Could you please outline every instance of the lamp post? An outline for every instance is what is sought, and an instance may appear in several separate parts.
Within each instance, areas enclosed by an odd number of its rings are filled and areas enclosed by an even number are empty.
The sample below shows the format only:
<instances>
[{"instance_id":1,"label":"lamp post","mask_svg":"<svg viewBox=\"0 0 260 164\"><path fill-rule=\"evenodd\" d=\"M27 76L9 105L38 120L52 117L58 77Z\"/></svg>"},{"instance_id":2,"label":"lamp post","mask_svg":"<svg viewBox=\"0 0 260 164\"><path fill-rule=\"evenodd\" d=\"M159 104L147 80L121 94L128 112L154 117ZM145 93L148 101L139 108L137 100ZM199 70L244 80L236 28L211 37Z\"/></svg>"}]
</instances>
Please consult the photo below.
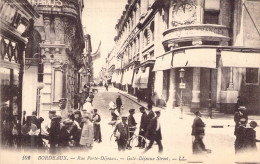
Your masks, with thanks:
<instances>
[{"instance_id":1,"label":"lamp post","mask_svg":"<svg viewBox=\"0 0 260 164\"><path fill-rule=\"evenodd\" d=\"M179 87L181 90L181 96L180 103L181 115L180 119L184 118L183 117L183 90L185 87L185 83L183 83L183 79L185 74L185 71L182 67L179 71L180 75L179 73L181 81Z\"/></svg>"}]
</instances>

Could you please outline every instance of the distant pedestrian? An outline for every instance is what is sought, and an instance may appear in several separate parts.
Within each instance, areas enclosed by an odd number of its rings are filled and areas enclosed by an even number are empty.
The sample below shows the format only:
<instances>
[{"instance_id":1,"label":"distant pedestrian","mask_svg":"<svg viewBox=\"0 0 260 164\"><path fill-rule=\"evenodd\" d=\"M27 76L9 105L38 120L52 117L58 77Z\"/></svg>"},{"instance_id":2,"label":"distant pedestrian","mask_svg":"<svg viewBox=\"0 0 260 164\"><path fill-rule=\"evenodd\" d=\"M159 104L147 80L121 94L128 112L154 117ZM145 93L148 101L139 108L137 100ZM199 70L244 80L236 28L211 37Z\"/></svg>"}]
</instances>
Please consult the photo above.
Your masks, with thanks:
<instances>
[{"instance_id":1,"label":"distant pedestrian","mask_svg":"<svg viewBox=\"0 0 260 164\"><path fill-rule=\"evenodd\" d=\"M238 111L236 111L234 115L235 127L234 133L235 135L236 131L240 124L240 121L243 117L245 120L245 124L247 124L248 118L248 114L247 110L244 106L240 106L238 109Z\"/></svg>"},{"instance_id":2,"label":"distant pedestrian","mask_svg":"<svg viewBox=\"0 0 260 164\"><path fill-rule=\"evenodd\" d=\"M194 139L192 147L193 149L193 153L195 154L199 154L205 152L206 152L210 151L205 148L205 144L203 143L203 139L205 134L205 130L204 129L205 125L201 118L201 114L200 111L196 111L194 114L196 115L195 119L194 119L192 127L192 131L191 135L195 137L195 141Z\"/></svg>"},{"instance_id":3,"label":"distant pedestrian","mask_svg":"<svg viewBox=\"0 0 260 164\"><path fill-rule=\"evenodd\" d=\"M94 130L93 125L90 120L91 118L91 114L89 113L84 113L86 114L82 115L82 120L84 123L81 135L80 141L80 145L85 149L92 149L94 140Z\"/></svg>"},{"instance_id":4,"label":"distant pedestrian","mask_svg":"<svg viewBox=\"0 0 260 164\"><path fill-rule=\"evenodd\" d=\"M148 126L146 133L146 135L145 135L150 142L148 146L147 147L144 152L148 151L151 147L152 148L154 141L158 144L159 152L160 153L164 152L163 151L163 146L161 142L162 138L161 131L161 127L160 120L159 118L161 113L160 110L156 110L155 113L156 113L156 117L152 118Z\"/></svg>"},{"instance_id":5,"label":"distant pedestrian","mask_svg":"<svg viewBox=\"0 0 260 164\"><path fill-rule=\"evenodd\" d=\"M254 129L258 126L257 123L258 122L252 121L249 123L250 127L245 129L245 138L244 142L245 140L244 146L246 151L252 151L256 152L257 150L256 142L260 142L260 140L256 139L256 131Z\"/></svg>"},{"instance_id":6,"label":"distant pedestrian","mask_svg":"<svg viewBox=\"0 0 260 164\"><path fill-rule=\"evenodd\" d=\"M235 108L235 112L238 112L241 105L242 107L244 105L242 101L240 96L238 96L237 99L236 107Z\"/></svg>"},{"instance_id":7,"label":"distant pedestrian","mask_svg":"<svg viewBox=\"0 0 260 164\"><path fill-rule=\"evenodd\" d=\"M137 123L136 122L134 117L135 111L135 109L130 109L129 111L130 115L128 116L128 120L129 134L129 138L130 138L134 135L136 128ZM133 148L130 146L131 141L130 139L128 142L127 148L129 149Z\"/></svg>"},{"instance_id":8,"label":"distant pedestrian","mask_svg":"<svg viewBox=\"0 0 260 164\"><path fill-rule=\"evenodd\" d=\"M120 95L119 94L116 100L116 106L119 113L121 112L122 100Z\"/></svg>"},{"instance_id":9,"label":"distant pedestrian","mask_svg":"<svg viewBox=\"0 0 260 164\"><path fill-rule=\"evenodd\" d=\"M107 83L105 83L106 92L107 90L108 92L108 87L109 87Z\"/></svg>"},{"instance_id":10,"label":"distant pedestrian","mask_svg":"<svg viewBox=\"0 0 260 164\"><path fill-rule=\"evenodd\" d=\"M115 129L114 132L114 137L115 135L117 139L116 139L118 146L118 150L120 151L124 151L126 149L128 138L129 140L129 131L127 123L127 116L122 116L122 122L121 122L117 124Z\"/></svg>"},{"instance_id":11,"label":"distant pedestrian","mask_svg":"<svg viewBox=\"0 0 260 164\"><path fill-rule=\"evenodd\" d=\"M99 114L96 112L99 110L95 109L94 110L93 120L92 118L94 126L94 141L96 141L100 143L101 142L102 142L101 134L101 130L100 126L101 118Z\"/></svg>"},{"instance_id":12,"label":"distant pedestrian","mask_svg":"<svg viewBox=\"0 0 260 164\"><path fill-rule=\"evenodd\" d=\"M146 130L148 125L147 115L145 111L145 109L143 106L139 108L141 113L142 113L140 124L139 133L139 135L145 137ZM138 148L143 149L145 146L145 139L141 137L139 137L138 140L138 145L135 147L140 147Z\"/></svg>"}]
</instances>

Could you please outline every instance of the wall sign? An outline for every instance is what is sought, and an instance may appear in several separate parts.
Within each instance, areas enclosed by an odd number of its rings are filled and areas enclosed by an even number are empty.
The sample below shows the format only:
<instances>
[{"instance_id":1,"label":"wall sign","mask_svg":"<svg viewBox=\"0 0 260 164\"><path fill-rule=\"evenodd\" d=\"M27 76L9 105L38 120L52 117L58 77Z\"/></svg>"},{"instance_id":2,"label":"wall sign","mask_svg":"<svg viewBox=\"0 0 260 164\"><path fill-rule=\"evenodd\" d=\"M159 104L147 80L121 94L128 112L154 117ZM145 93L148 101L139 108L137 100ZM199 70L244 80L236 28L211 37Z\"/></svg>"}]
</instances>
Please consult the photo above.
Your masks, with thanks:
<instances>
[{"instance_id":1,"label":"wall sign","mask_svg":"<svg viewBox=\"0 0 260 164\"><path fill-rule=\"evenodd\" d=\"M63 2L62 4L61 0L29 0L30 3L34 6L39 6L37 5L42 6L50 6L54 7L55 6L59 7L63 6Z\"/></svg>"}]
</instances>

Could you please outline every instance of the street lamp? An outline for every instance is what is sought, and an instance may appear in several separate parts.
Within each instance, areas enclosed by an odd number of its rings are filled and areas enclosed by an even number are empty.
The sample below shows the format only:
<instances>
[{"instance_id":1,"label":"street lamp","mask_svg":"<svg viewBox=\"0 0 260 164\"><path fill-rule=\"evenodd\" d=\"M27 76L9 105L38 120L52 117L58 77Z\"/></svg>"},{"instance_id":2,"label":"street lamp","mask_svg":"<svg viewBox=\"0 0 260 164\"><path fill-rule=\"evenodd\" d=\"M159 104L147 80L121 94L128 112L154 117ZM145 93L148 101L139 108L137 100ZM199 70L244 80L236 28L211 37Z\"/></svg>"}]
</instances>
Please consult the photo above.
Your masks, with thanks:
<instances>
[{"instance_id":1,"label":"street lamp","mask_svg":"<svg viewBox=\"0 0 260 164\"><path fill-rule=\"evenodd\" d=\"M182 67L179 71L179 73L181 81L179 87L181 90L181 96L180 103L181 115L180 119L184 118L183 117L183 90L185 87L185 83L183 83L183 79L185 74L185 71Z\"/></svg>"}]
</instances>

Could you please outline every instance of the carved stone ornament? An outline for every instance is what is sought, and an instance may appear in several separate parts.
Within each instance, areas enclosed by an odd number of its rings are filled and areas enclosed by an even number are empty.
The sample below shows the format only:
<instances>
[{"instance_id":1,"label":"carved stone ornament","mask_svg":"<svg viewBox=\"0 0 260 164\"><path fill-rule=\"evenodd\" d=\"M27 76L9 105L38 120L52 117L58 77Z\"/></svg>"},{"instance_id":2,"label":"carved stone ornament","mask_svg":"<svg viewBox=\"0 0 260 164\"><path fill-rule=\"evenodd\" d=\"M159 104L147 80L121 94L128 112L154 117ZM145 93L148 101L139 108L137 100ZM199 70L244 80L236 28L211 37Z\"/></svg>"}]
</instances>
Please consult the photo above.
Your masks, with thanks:
<instances>
[{"instance_id":1,"label":"carved stone ornament","mask_svg":"<svg viewBox=\"0 0 260 164\"><path fill-rule=\"evenodd\" d=\"M172 14L173 18L173 23L172 21L173 26L184 25L193 24L195 22L196 18L196 0L179 0L178 2L174 4L174 9Z\"/></svg>"}]
</instances>

